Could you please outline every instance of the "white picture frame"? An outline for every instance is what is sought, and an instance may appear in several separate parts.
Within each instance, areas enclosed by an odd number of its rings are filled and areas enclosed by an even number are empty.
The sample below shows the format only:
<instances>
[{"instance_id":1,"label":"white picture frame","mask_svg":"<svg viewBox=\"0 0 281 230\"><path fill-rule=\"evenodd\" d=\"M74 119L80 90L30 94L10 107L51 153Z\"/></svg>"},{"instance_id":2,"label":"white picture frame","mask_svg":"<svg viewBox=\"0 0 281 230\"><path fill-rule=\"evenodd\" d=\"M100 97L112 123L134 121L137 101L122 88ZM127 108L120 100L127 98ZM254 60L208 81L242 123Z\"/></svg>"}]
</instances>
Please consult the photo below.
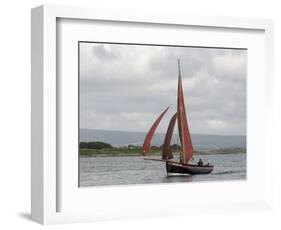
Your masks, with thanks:
<instances>
[{"instance_id":1,"label":"white picture frame","mask_svg":"<svg viewBox=\"0 0 281 230\"><path fill-rule=\"evenodd\" d=\"M31 207L32 219L42 224L50 224L100 220L132 218L159 217L192 213L218 212L265 209L270 208L272 204L271 156L269 142L272 128L269 123L272 115L273 100L271 91L273 82L273 24L271 20L238 18L179 15L141 12L129 12L73 7L45 5L32 9L32 167L31 171L32 181L31 195L32 199ZM61 136L64 131L58 128L62 119L59 118L63 109L69 109L63 106L64 100L58 100L61 96L61 90L58 78L58 24L61 19L100 22L104 22L109 25L118 22L128 24L132 27L143 25L165 28L200 28L201 33L212 33L208 30L225 31L239 30L240 35L236 39L255 31L259 34L256 43L252 36L245 38L246 44L253 43L253 52L249 58L250 66L258 65L257 70L250 70L250 76L257 74L257 85L253 87L250 79L248 100L249 106L248 120L251 119L247 135L249 143L259 143L258 148L253 145L247 146L249 153L248 161L258 164L250 168L248 181L224 182L207 184L197 183L190 185L185 184L111 187L90 189L80 189L76 186L78 173L76 168L71 172L70 170L77 159L66 159L63 154L58 154L61 150ZM168 193L185 193L187 188L194 201L183 202L184 206L188 205L189 209L185 210L179 199L160 203ZM227 46L235 41L222 43L223 36L214 34L217 40L213 40L212 46ZM220 195L215 195L216 191L222 190L229 194L240 189L241 195L231 197ZM213 198L195 197L203 190L207 190L213 194ZM262 133L255 133L254 128L259 119L263 119ZM258 168L264 162L264 175L254 175ZM65 183L65 177L66 171L62 170L67 170L75 176L68 178L69 183ZM253 115L261 106L265 108L255 119ZM92 201L88 199L92 193L100 198ZM261 101L263 105L254 105L255 97ZM255 159L250 152L265 153L264 155L258 154ZM74 93L71 101L77 102L77 94ZM109 197L111 193L117 194L118 199ZM72 84L70 79L70 86L63 87L76 87L77 82ZM75 26L82 32L83 29L79 23ZM70 140L74 140L77 134L69 132L73 134ZM172 43L165 38L162 42ZM153 197L160 197L151 200L148 194ZM204 37L198 42L204 43ZM259 190L253 195L253 189ZM75 150L75 142L71 148ZM113 36L112 41L118 38ZM83 196L87 199L79 199Z\"/></svg>"}]
</instances>

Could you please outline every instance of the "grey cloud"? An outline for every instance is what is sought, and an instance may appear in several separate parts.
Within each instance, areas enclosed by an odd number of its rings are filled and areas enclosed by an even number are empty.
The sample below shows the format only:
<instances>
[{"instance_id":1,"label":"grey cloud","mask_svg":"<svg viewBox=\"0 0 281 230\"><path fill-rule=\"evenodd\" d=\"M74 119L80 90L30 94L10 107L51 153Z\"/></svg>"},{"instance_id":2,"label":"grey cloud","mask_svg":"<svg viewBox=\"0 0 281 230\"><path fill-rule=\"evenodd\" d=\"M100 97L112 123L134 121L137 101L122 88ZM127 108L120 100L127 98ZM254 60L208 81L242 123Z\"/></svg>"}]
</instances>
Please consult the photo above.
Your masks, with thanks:
<instances>
[{"instance_id":1,"label":"grey cloud","mask_svg":"<svg viewBox=\"0 0 281 230\"><path fill-rule=\"evenodd\" d=\"M177 87L177 58L181 60L183 84L185 96L185 100L191 131L197 133L224 134L245 134L246 130L246 68L247 52L241 50L193 48L160 47L148 46L103 44L85 43L80 46L80 123L82 128L92 128L137 131L146 131L157 116L167 105L172 104L171 112L164 119L158 130L163 133L166 129L169 118L175 110Z\"/></svg>"},{"instance_id":2,"label":"grey cloud","mask_svg":"<svg viewBox=\"0 0 281 230\"><path fill-rule=\"evenodd\" d=\"M119 53L117 52L115 52L111 50L107 50L104 45L98 45L100 46L96 46L92 47L93 52L93 56L95 56L99 59L105 60L106 61L117 58L119 57Z\"/></svg>"}]
</instances>

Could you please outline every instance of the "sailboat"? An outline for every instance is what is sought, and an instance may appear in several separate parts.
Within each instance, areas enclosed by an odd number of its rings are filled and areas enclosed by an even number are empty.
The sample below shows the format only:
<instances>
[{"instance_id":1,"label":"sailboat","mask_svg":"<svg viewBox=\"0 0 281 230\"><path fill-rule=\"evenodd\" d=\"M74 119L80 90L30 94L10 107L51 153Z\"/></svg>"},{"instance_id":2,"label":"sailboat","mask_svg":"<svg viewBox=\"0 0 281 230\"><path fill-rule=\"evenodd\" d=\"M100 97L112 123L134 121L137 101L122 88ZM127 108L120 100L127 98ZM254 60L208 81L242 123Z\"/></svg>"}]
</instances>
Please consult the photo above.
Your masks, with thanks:
<instances>
[{"instance_id":1,"label":"sailboat","mask_svg":"<svg viewBox=\"0 0 281 230\"><path fill-rule=\"evenodd\" d=\"M194 153L191 137L189 130L186 113L183 92L180 64L180 60L178 60L178 78L177 101L177 111L170 120L166 133L163 146L162 155L162 159L144 158L146 160L151 160L162 161L166 162L166 168L167 174L171 173L184 174L207 174L213 171L214 166L209 164L204 164L200 158L199 164L194 164L190 163ZM152 125L149 131L146 136L141 150L141 154L146 157L149 152L151 141L156 130L162 119L166 113L170 109L167 107L157 118ZM179 161L174 160L174 158L170 144L173 135L174 127L177 120L178 130L181 146L181 152Z\"/></svg>"}]
</instances>

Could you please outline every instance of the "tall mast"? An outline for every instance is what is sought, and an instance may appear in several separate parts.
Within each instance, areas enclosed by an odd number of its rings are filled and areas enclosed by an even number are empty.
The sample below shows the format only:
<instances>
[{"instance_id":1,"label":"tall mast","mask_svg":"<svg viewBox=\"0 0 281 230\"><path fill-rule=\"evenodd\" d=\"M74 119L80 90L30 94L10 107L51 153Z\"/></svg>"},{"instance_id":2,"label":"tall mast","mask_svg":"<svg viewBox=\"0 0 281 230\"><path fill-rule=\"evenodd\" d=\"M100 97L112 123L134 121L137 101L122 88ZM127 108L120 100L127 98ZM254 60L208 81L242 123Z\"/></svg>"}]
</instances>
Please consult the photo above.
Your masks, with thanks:
<instances>
[{"instance_id":1,"label":"tall mast","mask_svg":"<svg viewBox=\"0 0 281 230\"><path fill-rule=\"evenodd\" d=\"M182 150L182 163L186 164L191 158L193 154L193 148L192 144L189 130L187 120L185 108L183 92L181 75L180 60L178 60L178 93L177 104L178 124L178 128L180 139Z\"/></svg>"}]
</instances>

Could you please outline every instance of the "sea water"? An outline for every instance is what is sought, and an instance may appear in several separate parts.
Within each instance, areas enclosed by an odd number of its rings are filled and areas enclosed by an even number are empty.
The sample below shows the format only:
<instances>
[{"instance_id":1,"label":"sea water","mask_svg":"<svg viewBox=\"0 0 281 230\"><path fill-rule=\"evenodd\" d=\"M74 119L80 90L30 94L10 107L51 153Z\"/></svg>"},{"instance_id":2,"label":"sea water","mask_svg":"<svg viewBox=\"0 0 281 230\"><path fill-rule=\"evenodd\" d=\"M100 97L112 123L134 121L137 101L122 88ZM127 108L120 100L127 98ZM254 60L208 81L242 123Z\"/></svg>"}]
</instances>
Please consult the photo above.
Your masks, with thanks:
<instances>
[{"instance_id":1,"label":"sea water","mask_svg":"<svg viewBox=\"0 0 281 230\"><path fill-rule=\"evenodd\" d=\"M135 184L169 183L178 182L212 181L239 180L246 179L246 154L242 153L236 153L233 154L197 155L194 160L196 161L202 158L204 162L210 162L210 164L214 165L214 169L212 173L203 175L187 175L181 176L177 175L173 176L167 176L165 165L165 163L160 161L155 161L143 160L143 157L139 156L101 157L80 157L80 165L79 182L81 187L86 186L126 185Z\"/></svg>"}]
</instances>

